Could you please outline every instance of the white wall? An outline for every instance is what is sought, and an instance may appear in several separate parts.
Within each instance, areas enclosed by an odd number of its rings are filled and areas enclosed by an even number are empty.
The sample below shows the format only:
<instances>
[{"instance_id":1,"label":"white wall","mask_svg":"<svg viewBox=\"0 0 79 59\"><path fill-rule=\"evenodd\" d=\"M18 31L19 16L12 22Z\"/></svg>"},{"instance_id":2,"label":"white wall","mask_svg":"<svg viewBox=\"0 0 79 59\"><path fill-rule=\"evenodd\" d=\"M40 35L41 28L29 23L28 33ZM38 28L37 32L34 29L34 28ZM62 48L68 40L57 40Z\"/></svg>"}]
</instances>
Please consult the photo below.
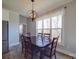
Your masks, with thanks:
<instances>
[{"instance_id":1,"label":"white wall","mask_svg":"<svg viewBox=\"0 0 79 59\"><path fill-rule=\"evenodd\" d=\"M5 9L2 9L2 20L4 20L8 21L9 19L9 11Z\"/></svg>"},{"instance_id":2,"label":"white wall","mask_svg":"<svg viewBox=\"0 0 79 59\"><path fill-rule=\"evenodd\" d=\"M32 36L35 36L36 34L36 22L31 20L32 19L27 19L27 32L30 32Z\"/></svg>"},{"instance_id":3,"label":"white wall","mask_svg":"<svg viewBox=\"0 0 79 59\"><path fill-rule=\"evenodd\" d=\"M19 21L20 24L27 24L27 17L25 17L21 15L19 15L20 20Z\"/></svg>"},{"instance_id":4,"label":"white wall","mask_svg":"<svg viewBox=\"0 0 79 59\"><path fill-rule=\"evenodd\" d=\"M64 20L64 40L63 38L64 42L63 41L64 45L65 46L59 46L60 49L66 51L63 53L67 53L73 56L77 55L76 54L76 1L75 0L71 2L72 3L67 4L67 7L65 11Z\"/></svg>"},{"instance_id":5,"label":"white wall","mask_svg":"<svg viewBox=\"0 0 79 59\"><path fill-rule=\"evenodd\" d=\"M19 25L22 24L26 24L26 28L24 28L23 32L24 30L23 34L24 33L30 32L32 34L30 35L35 35L36 33L36 22L35 21L31 22L33 21L29 18L25 17L21 15L20 15L19 19L20 17Z\"/></svg>"},{"instance_id":6,"label":"white wall","mask_svg":"<svg viewBox=\"0 0 79 59\"><path fill-rule=\"evenodd\" d=\"M68 54L72 56L75 56L76 54L76 1L74 0L73 1L65 5L68 7L65 9L64 22L63 24L64 28L64 32L63 36L64 34L63 39L63 47L62 45L58 45L58 48L62 50L63 52Z\"/></svg>"},{"instance_id":7,"label":"white wall","mask_svg":"<svg viewBox=\"0 0 79 59\"><path fill-rule=\"evenodd\" d=\"M14 12L10 11L9 14L10 15L9 18L9 45L10 47L15 45L19 44L19 14L18 14Z\"/></svg>"},{"instance_id":8,"label":"white wall","mask_svg":"<svg viewBox=\"0 0 79 59\"><path fill-rule=\"evenodd\" d=\"M22 29L23 27L22 31L21 35L23 32L23 34L27 33L27 17L25 17L21 15L19 17L19 25L23 25Z\"/></svg>"},{"instance_id":9,"label":"white wall","mask_svg":"<svg viewBox=\"0 0 79 59\"><path fill-rule=\"evenodd\" d=\"M11 47L18 44L19 42L19 14L15 12L8 10L4 8L1 10L3 10L2 13L2 19L8 21L9 23L9 47Z\"/></svg>"}]
</instances>

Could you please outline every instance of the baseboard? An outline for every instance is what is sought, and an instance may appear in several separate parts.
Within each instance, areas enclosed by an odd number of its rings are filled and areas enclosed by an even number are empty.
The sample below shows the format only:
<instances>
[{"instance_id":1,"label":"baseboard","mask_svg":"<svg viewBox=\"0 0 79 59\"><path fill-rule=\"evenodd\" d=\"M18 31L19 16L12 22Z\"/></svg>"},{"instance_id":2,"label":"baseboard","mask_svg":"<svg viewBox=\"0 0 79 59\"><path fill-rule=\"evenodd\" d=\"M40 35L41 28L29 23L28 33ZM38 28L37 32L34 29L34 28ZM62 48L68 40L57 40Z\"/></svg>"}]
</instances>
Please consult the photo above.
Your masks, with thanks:
<instances>
[{"instance_id":1,"label":"baseboard","mask_svg":"<svg viewBox=\"0 0 79 59\"><path fill-rule=\"evenodd\" d=\"M58 47L57 51L59 52L70 56L76 58L76 54L66 50L62 49L59 49Z\"/></svg>"},{"instance_id":2,"label":"baseboard","mask_svg":"<svg viewBox=\"0 0 79 59\"><path fill-rule=\"evenodd\" d=\"M15 43L17 44L13 44L9 46L9 49L14 46L15 46L19 45L19 42Z\"/></svg>"}]
</instances>

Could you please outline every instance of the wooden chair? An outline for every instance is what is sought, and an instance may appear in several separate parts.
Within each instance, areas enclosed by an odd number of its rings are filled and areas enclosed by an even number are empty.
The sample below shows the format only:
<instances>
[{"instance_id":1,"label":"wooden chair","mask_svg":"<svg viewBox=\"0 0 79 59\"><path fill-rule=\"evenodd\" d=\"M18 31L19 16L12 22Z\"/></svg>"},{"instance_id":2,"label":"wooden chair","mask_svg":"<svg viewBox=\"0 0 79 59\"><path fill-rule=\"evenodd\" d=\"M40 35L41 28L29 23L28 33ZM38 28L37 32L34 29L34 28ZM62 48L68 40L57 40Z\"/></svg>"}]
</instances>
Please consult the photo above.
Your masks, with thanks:
<instances>
[{"instance_id":1,"label":"wooden chair","mask_svg":"<svg viewBox=\"0 0 79 59\"><path fill-rule=\"evenodd\" d=\"M31 35L31 33L29 32L24 34L26 35L24 36L26 36L30 37Z\"/></svg>"},{"instance_id":2,"label":"wooden chair","mask_svg":"<svg viewBox=\"0 0 79 59\"><path fill-rule=\"evenodd\" d=\"M33 56L32 53L32 46L30 38L26 38L28 37L24 38L25 47L25 51L24 55L26 58L27 59L28 53L32 54L30 55ZM30 58L32 59L32 57Z\"/></svg>"},{"instance_id":3,"label":"wooden chair","mask_svg":"<svg viewBox=\"0 0 79 59\"><path fill-rule=\"evenodd\" d=\"M24 39L26 36L30 37L32 35L29 33L24 34L20 35L20 39L22 48L22 53L23 53L25 48Z\"/></svg>"},{"instance_id":4,"label":"wooden chair","mask_svg":"<svg viewBox=\"0 0 79 59\"><path fill-rule=\"evenodd\" d=\"M51 44L51 47L49 49L48 47L43 50L42 55L45 56L50 57L48 58L52 59L53 55L55 58L56 59L56 50L58 39L58 37L54 37L56 38L53 38L53 40Z\"/></svg>"},{"instance_id":5,"label":"wooden chair","mask_svg":"<svg viewBox=\"0 0 79 59\"><path fill-rule=\"evenodd\" d=\"M32 44L31 39L30 37L25 37L24 39L25 47L25 51L24 55L26 58L27 59L27 57L30 53L31 57L31 59L33 59L33 55L35 55L39 52L39 48L38 50L37 47Z\"/></svg>"},{"instance_id":6,"label":"wooden chair","mask_svg":"<svg viewBox=\"0 0 79 59\"><path fill-rule=\"evenodd\" d=\"M44 38L45 38L49 40L49 43L51 41L50 38L51 37L50 33L45 33L43 34Z\"/></svg>"},{"instance_id":7,"label":"wooden chair","mask_svg":"<svg viewBox=\"0 0 79 59\"><path fill-rule=\"evenodd\" d=\"M40 37L44 36L43 35L43 33L39 33L38 32L37 37L41 36Z\"/></svg>"},{"instance_id":8,"label":"wooden chair","mask_svg":"<svg viewBox=\"0 0 79 59\"><path fill-rule=\"evenodd\" d=\"M20 37L21 44L22 50L22 54L24 51L25 46L24 41L24 37L26 37L22 34Z\"/></svg>"}]
</instances>

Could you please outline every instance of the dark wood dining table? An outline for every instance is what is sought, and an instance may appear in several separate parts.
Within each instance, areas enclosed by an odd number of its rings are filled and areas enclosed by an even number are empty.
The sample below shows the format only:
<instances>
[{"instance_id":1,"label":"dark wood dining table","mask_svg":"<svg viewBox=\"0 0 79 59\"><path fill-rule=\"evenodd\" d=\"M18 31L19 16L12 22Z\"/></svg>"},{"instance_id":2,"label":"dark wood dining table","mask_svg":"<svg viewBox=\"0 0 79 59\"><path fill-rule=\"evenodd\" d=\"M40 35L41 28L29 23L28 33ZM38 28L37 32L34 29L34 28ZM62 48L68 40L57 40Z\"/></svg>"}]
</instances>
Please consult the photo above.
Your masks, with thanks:
<instances>
[{"instance_id":1,"label":"dark wood dining table","mask_svg":"<svg viewBox=\"0 0 79 59\"><path fill-rule=\"evenodd\" d=\"M50 41L47 39L43 37L33 36L31 36L31 40L32 44L33 45L39 49L40 55L40 59L43 59L43 57L42 53L43 49L49 46L52 42L52 40Z\"/></svg>"}]
</instances>

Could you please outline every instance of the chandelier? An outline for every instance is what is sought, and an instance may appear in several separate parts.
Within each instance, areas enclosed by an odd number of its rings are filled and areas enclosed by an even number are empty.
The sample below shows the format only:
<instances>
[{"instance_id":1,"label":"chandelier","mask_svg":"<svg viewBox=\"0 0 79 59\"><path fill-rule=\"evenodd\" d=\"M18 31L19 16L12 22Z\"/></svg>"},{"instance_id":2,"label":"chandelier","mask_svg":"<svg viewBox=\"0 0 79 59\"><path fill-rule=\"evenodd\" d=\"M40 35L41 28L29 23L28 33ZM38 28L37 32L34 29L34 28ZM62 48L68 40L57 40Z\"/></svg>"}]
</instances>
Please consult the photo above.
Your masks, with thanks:
<instances>
[{"instance_id":1,"label":"chandelier","mask_svg":"<svg viewBox=\"0 0 79 59\"><path fill-rule=\"evenodd\" d=\"M36 1L32 0L31 0L32 4L32 9L30 14L30 18L32 19L33 22L36 18L37 14L35 10L34 9L34 2Z\"/></svg>"}]
</instances>

